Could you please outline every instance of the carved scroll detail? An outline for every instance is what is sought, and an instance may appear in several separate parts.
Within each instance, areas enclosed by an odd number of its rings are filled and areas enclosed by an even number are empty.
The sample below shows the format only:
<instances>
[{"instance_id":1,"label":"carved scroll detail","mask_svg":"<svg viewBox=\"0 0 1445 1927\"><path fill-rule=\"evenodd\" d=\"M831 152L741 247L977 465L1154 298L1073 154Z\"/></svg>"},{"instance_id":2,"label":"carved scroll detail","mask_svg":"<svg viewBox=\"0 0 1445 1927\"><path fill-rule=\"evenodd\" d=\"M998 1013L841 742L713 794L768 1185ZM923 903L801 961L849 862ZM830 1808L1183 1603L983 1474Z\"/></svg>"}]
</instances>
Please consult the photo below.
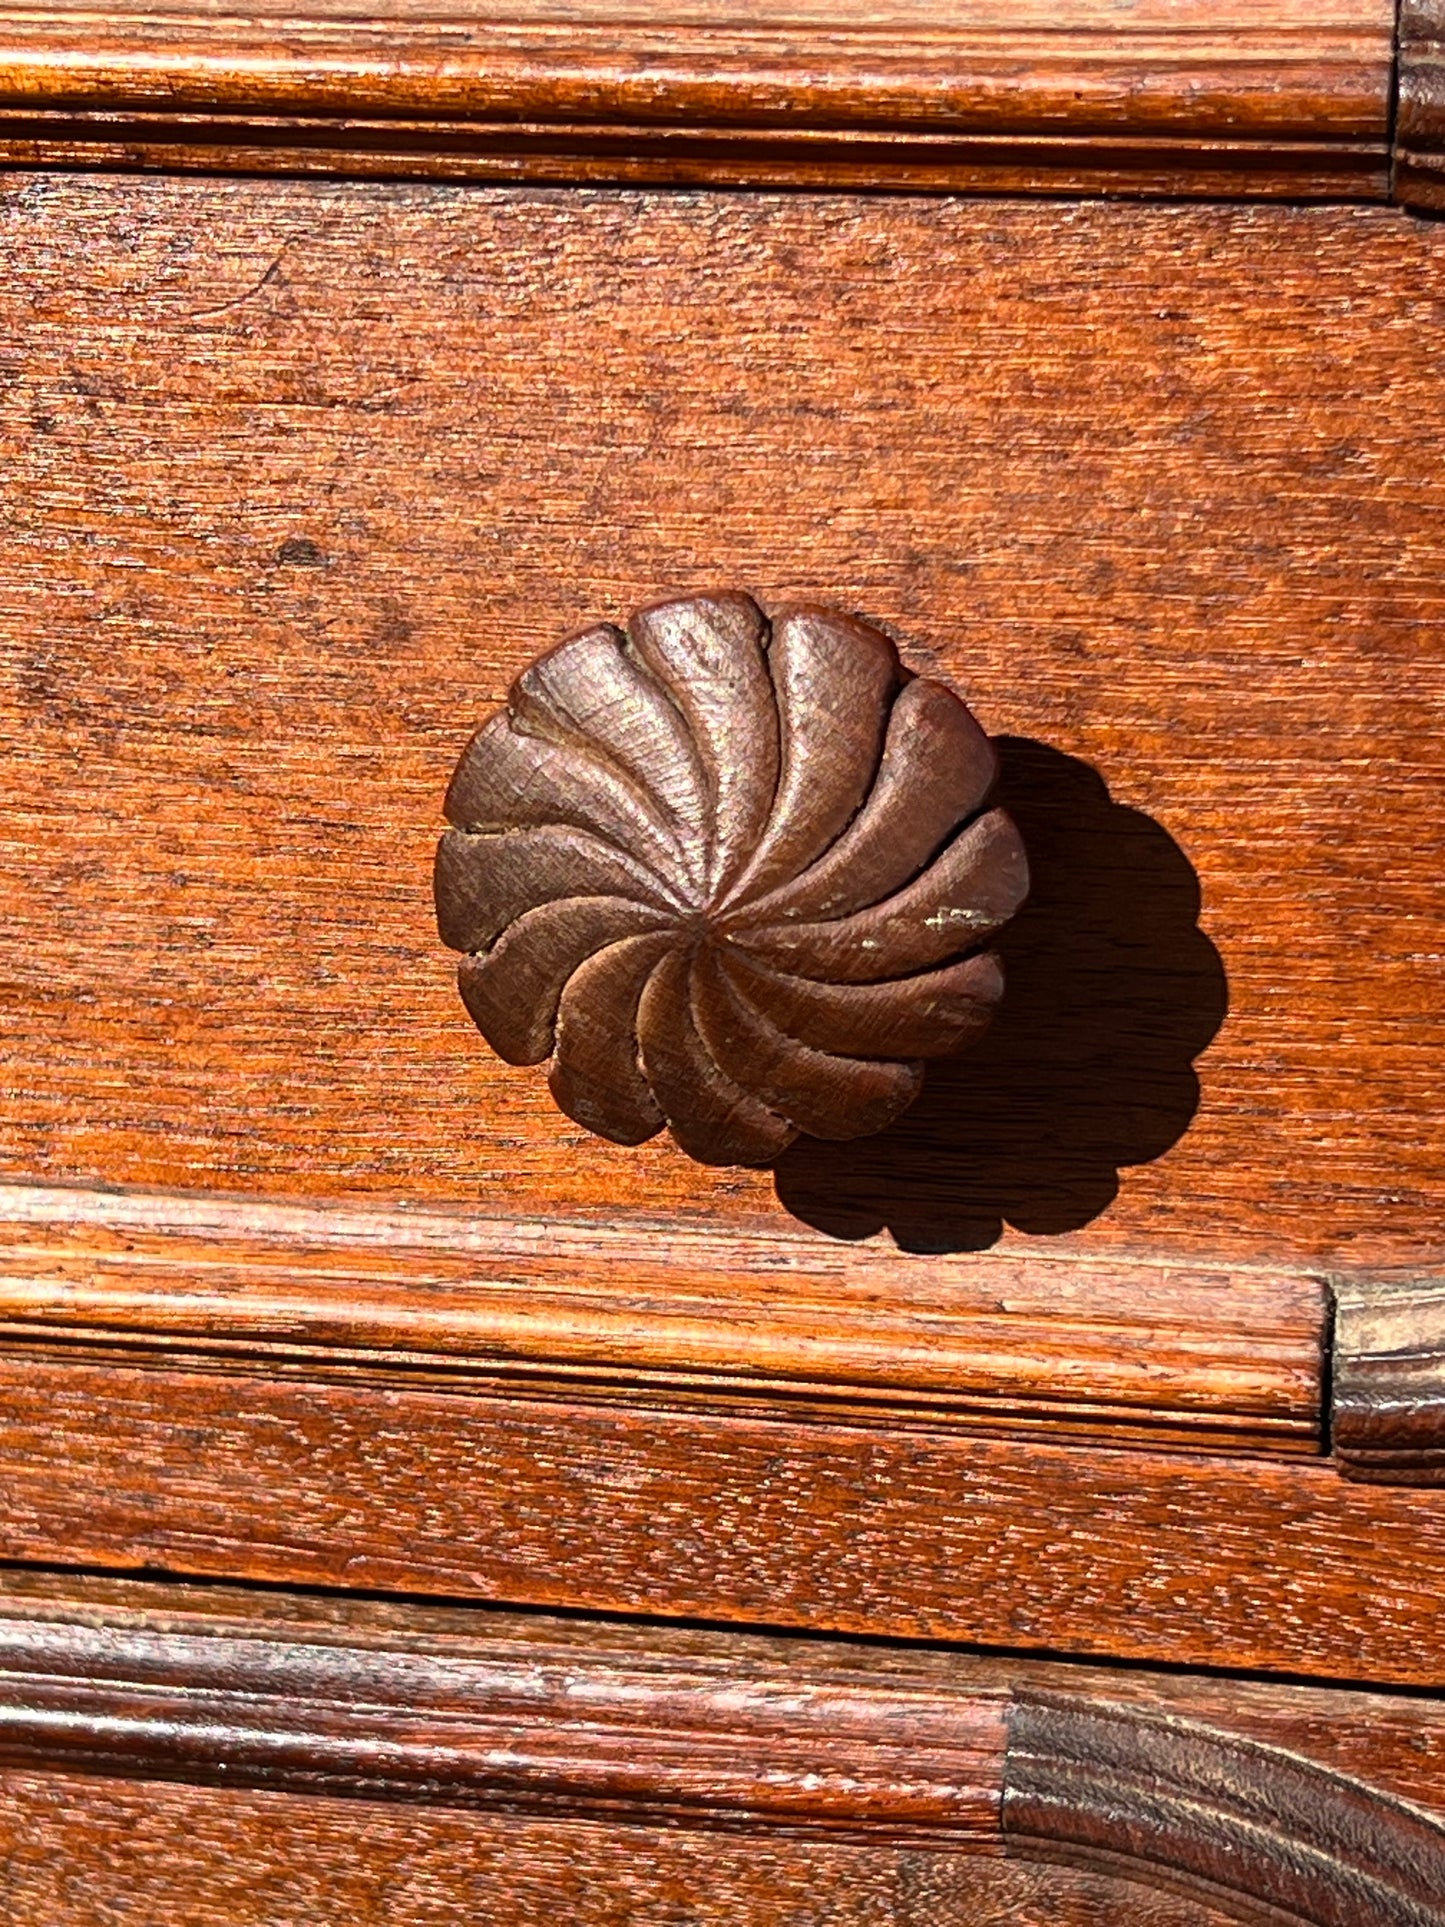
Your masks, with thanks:
<instances>
[{"instance_id":1,"label":"carved scroll detail","mask_svg":"<svg viewBox=\"0 0 1445 1927\"><path fill-rule=\"evenodd\" d=\"M1280 1749L1174 1718L1114 1705L1023 1690L1010 1708L1003 1802L1003 1832L1015 1847L1049 1858L1067 1857L1131 1872L1136 1879L1193 1885L1244 1918L1299 1921L1314 1927L1445 1927L1445 1828L1422 1812Z\"/></svg>"},{"instance_id":2,"label":"carved scroll detail","mask_svg":"<svg viewBox=\"0 0 1445 1927\"><path fill-rule=\"evenodd\" d=\"M983 947L1024 900L1028 873L1019 834L1004 811L984 807L998 770L992 746L961 700L940 682L908 675L886 636L847 615L807 605L781 610L770 624L746 595L715 595L648 607L623 632L604 625L574 636L532 664L462 755L448 793L435 876L441 937L464 954L458 981L469 1012L498 1055L515 1064L549 1063L549 1086L562 1111L604 1138L635 1145L667 1127L684 1152L705 1163L769 1165L800 1132L839 1141L880 1131L918 1095L924 1059L954 1052L982 1033L1003 990L998 960Z\"/></svg>"},{"instance_id":3,"label":"carved scroll detail","mask_svg":"<svg viewBox=\"0 0 1445 1927\"><path fill-rule=\"evenodd\" d=\"M1445 1484L1445 1282L1406 1284L1349 1283L1336 1286L1331 1409L1331 1438L1337 1464L1345 1476L1365 1481L1425 1485Z\"/></svg>"}]
</instances>

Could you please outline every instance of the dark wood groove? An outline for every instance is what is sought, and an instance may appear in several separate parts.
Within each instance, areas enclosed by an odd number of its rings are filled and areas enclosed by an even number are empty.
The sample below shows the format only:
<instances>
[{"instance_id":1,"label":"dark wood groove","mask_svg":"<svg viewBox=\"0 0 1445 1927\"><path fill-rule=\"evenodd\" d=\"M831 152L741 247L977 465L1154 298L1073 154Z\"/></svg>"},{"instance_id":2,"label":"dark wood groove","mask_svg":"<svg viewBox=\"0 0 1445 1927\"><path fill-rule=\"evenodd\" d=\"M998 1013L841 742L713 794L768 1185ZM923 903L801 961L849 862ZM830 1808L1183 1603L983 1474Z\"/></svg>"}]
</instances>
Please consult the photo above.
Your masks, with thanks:
<instances>
[{"instance_id":1,"label":"dark wood groove","mask_svg":"<svg viewBox=\"0 0 1445 1927\"><path fill-rule=\"evenodd\" d=\"M1399 0L1393 150L1393 193L1397 200L1429 212L1445 209L1445 0Z\"/></svg>"}]
</instances>

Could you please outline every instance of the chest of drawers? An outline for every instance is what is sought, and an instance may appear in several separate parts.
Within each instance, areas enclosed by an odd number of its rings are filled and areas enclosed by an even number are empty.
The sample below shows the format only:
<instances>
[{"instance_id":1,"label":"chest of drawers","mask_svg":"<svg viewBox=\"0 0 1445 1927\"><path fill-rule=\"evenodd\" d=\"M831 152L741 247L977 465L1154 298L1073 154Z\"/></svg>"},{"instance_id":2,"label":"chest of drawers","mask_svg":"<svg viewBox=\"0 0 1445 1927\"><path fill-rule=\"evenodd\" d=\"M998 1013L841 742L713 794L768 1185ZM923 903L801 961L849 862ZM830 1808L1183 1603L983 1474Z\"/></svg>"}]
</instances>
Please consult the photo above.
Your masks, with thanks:
<instances>
[{"instance_id":1,"label":"chest of drawers","mask_svg":"<svg viewBox=\"0 0 1445 1927\"><path fill-rule=\"evenodd\" d=\"M1260 1918L1349 1927L1445 1923L1445 1293L1441 1287L1442 424L1439 19L1421 0L1110 5L677 8L515 3L486 9L1 11L0 696L6 740L0 945L0 1912L20 1924L390 1922L1168 1925ZM632 1147L591 1134L554 1104L541 1068L500 1062L468 1023L432 902L432 859L457 756L529 663L563 639L667 600L723 594L778 612L826 603L892 640L905 673L949 684L992 737L1032 889L995 941L1007 988L986 1037L929 1065L919 1099L880 1135L793 1139L764 1167L695 1162L666 1131ZM786 780L741 749L709 763L710 803Z\"/></svg>"}]
</instances>

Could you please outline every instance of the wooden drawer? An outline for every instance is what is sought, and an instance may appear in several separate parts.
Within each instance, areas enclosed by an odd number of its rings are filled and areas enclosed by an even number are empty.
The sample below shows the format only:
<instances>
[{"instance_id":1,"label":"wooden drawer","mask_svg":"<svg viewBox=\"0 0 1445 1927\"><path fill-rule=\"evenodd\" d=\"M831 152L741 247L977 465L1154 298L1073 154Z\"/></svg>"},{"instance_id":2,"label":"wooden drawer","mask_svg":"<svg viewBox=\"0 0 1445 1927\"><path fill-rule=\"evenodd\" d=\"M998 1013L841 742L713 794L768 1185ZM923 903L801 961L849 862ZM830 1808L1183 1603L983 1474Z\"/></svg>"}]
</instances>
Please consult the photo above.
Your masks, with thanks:
<instances>
[{"instance_id":1,"label":"wooden drawer","mask_svg":"<svg viewBox=\"0 0 1445 1927\"><path fill-rule=\"evenodd\" d=\"M10 757L0 817L0 1695L0 1892L14 1921L524 1920L1199 1923L1254 1914L1330 1927L1439 1927L1445 1426L1440 956L1445 478L1439 464L1443 23L1428 4L1045 6L1004 18L909 0L884 13L503 5L481 18L399 6L392 17L1 14L0 716ZM997 941L1007 988L994 1026L880 1136L797 1140L767 1170L695 1163L670 1139L606 1143L557 1109L541 1066L503 1064L467 1021L433 901L433 855L458 754L540 651L661 599L724 592L851 611L964 697L992 738L1033 887Z\"/></svg>"}]
</instances>

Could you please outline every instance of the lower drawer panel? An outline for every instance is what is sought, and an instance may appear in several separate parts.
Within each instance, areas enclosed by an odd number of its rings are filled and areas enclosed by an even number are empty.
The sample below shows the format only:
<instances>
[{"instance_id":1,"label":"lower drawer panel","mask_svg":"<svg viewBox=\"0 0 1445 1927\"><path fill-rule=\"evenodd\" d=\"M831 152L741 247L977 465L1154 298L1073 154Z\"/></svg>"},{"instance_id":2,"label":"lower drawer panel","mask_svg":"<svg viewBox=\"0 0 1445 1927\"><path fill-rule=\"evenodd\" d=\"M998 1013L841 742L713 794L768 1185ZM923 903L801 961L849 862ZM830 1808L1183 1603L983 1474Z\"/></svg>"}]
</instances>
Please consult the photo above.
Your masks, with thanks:
<instances>
[{"instance_id":1,"label":"lower drawer panel","mask_svg":"<svg viewBox=\"0 0 1445 1927\"><path fill-rule=\"evenodd\" d=\"M483 1919L510 1927L680 1927L1208 1927L1224 1918L1287 1918L1315 1927L1440 1927L1445 1920L1445 1713L1436 1701L893 1647L779 1639L246 1591L10 1574L0 1580L0 1892L7 1927L110 1927L140 1919L170 1927L355 1927Z\"/></svg>"}]
</instances>

